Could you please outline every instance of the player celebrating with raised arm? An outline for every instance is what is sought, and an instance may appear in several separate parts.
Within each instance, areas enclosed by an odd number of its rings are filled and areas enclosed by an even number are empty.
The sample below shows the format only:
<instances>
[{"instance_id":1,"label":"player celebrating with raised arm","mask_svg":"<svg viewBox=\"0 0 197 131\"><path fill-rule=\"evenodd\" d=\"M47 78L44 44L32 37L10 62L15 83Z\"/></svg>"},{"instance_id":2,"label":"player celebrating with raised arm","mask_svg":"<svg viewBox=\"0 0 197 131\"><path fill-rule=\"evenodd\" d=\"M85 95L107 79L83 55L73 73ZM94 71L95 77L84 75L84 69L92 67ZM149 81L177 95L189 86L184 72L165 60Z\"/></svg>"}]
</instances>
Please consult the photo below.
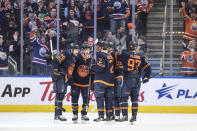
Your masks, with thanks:
<instances>
[{"instance_id":1,"label":"player celebrating with raised arm","mask_svg":"<svg viewBox=\"0 0 197 131\"><path fill-rule=\"evenodd\" d=\"M67 87L71 79L71 78L75 63L75 58L77 55L79 50L79 46L77 45L71 44L71 46L69 50L66 50L64 51L59 55L54 58L52 62L52 75L51 73L53 84L54 84L54 88L53 92L56 93L55 108L55 121L67 121L67 119L66 118L62 116L62 111L66 111L62 108L62 102L66 93L67 93Z\"/></svg>"},{"instance_id":2,"label":"player celebrating with raised arm","mask_svg":"<svg viewBox=\"0 0 197 131\"><path fill-rule=\"evenodd\" d=\"M145 83L149 81L149 79L151 72L151 67L145 57L140 54L136 53L136 45L131 42L130 42L128 50L124 50L116 54L117 59L122 62L123 66L123 70L124 82L121 91L121 107L123 116L122 121L127 121L128 119L128 96L132 97L131 98L132 106L132 116L130 120L130 122L132 122L136 121L136 118L138 110L138 99L141 83L140 77L142 73L143 70L144 72L143 78L142 82Z\"/></svg>"}]
</instances>

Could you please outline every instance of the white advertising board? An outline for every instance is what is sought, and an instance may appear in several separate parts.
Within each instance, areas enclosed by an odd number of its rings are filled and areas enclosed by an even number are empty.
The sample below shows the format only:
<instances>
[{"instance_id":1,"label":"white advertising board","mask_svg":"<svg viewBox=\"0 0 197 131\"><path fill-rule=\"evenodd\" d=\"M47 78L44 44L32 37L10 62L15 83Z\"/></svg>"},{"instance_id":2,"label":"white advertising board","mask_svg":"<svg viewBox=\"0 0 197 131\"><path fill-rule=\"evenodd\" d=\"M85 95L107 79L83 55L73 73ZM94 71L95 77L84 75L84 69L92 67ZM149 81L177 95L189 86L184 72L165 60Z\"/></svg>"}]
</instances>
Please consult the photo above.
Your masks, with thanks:
<instances>
[{"instance_id":1,"label":"white advertising board","mask_svg":"<svg viewBox=\"0 0 197 131\"><path fill-rule=\"evenodd\" d=\"M184 78L152 78L148 84L142 84L139 97L139 101L140 105L157 106L197 106L197 79L192 78L188 79ZM0 105L54 105L55 94L53 92L53 84L50 77L0 77ZM64 105L71 105L70 99L71 101L70 92L70 87L68 87L67 93L64 100ZM94 95L91 91L90 101L90 105L96 105ZM81 97L78 104L82 103Z\"/></svg>"}]
</instances>

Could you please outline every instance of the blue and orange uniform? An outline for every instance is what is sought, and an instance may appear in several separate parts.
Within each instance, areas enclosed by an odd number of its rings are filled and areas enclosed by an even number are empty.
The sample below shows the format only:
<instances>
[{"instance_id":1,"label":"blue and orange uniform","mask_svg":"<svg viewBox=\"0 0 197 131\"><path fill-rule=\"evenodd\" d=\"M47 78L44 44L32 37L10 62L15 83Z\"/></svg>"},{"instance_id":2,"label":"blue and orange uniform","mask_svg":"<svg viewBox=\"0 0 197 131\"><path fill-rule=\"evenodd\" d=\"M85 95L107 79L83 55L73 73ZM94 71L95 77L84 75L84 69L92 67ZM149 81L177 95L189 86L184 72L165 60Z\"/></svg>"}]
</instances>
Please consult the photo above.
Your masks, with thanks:
<instances>
[{"instance_id":1,"label":"blue and orange uniform","mask_svg":"<svg viewBox=\"0 0 197 131\"><path fill-rule=\"evenodd\" d=\"M70 50L65 50L59 55L54 58L52 62L52 79L54 84L54 88L53 92L56 93L55 108L55 117L58 116L62 115L62 111L64 110L62 107L62 102L64 97L67 92L67 87L71 79L73 71L75 65L75 61Z\"/></svg>"},{"instance_id":2,"label":"blue and orange uniform","mask_svg":"<svg viewBox=\"0 0 197 131\"><path fill-rule=\"evenodd\" d=\"M114 73L113 58L112 56L106 53L101 51L102 52L97 52L96 57L96 63L92 68L92 69L95 73L94 78L94 94L96 98L97 106L98 111L99 119L102 118L103 120L104 116L104 103L106 103L105 107L107 110L106 109L107 115L107 117L112 115L112 101L113 97L114 79ZM95 121L97 121L96 118Z\"/></svg>"},{"instance_id":3,"label":"blue and orange uniform","mask_svg":"<svg viewBox=\"0 0 197 131\"><path fill-rule=\"evenodd\" d=\"M82 53L80 54L78 54L77 58L76 56L76 61L75 66L72 77L73 78L72 81L71 93L72 99L71 98L72 104L72 110L74 115L78 115L78 102L80 93L81 91L83 101L81 114L83 115L87 115L87 109L89 102L88 98L89 92L88 94L89 87L88 89L89 85L90 73L91 75L90 69L91 57L89 57L86 59L84 59L84 54Z\"/></svg>"},{"instance_id":4,"label":"blue and orange uniform","mask_svg":"<svg viewBox=\"0 0 197 131\"><path fill-rule=\"evenodd\" d=\"M144 56L135 52L136 51L131 51L123 50L123 51L116 54L117 55L117 59L122 62L123 66L123 72L124 80L123 85L121 89L121 106L123 117L123 119L127 120L128 118L128 96L132 97L131 98L132 106L132 116L135 117L134 119L136 120L136 117L138 109L138 99L141 83L140 77L143 70L144 72L143 80L145 78L149 78L151 73L151 67L150 65Z\"/></svg>"}]
</instances>

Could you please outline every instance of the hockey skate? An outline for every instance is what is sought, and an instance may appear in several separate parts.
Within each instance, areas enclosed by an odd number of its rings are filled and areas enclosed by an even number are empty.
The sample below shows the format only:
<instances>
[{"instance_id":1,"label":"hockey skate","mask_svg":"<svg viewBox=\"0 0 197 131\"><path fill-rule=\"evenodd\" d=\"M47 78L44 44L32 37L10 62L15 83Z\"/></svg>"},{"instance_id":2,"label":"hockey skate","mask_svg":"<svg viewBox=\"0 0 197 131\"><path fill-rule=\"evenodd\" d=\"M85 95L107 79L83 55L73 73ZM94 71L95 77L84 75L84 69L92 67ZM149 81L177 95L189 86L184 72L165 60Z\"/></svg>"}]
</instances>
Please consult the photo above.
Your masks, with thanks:
<instances>
[{"instance_id":1,"label":"hockey skate","mask_svg":"<svg viewBox=\"0 0 197 131\"><path fill-rule=\"evenodd\" d=\"M89 119L86 115L82 115L81 120L85 121L89 121Z\"/></svg>"},{"instance_id":2,"label":"hockey skate","mask_svg":"<svg viewBox=\"0 0 197 131\"><path fill-rule=\"evenodd\" d=\"M104 121L104 116L99 116L98 118L94 119L94 122L97 122Z\"/></svg>"},{"instance_id":3,"label":"hockey skate","mask_svg":"<svg viewBox=\"0 0 197 131\"><path fill-rule=\"evenodd\" d=\"M78 122L78 115L73 115L73 116L72 120L74 124L77 124Z\"/></svg>"},{"instance_id":4,"label":"hockey skate","mask_svg":"<svg viewBox=\"0 0 197 131\"><path fill-rule=\"evenodd\" d=\"M61 115L57 115L59 116L55 116L54 119L54 123L59 123L66 122L68 120L66 118Z\"/></svg>"},{"instance_id":5,"label":"hockey skate","mask_svg":"<svg viewBox=\"0 0 197 131\"><path fill-rule=\"evenodd\" d=\"M81 121L84 125L85 124L89 121L89 119L86 115L82 115L81 117Z\"/></svg>"},{"instance_id":6,"label":"hockey skate","mask_svg":"<svg viewBox=\"0 0 197 131\"><path fill-rule=\"evenodd\" d=\"M120 122L121 121L120 116L115 116L115 120L116 122Z\"/></svg>"},{"instance_id":7,"label":"hockey skate","mask_svg":"<svg viewBox=\"0 0 197 131\"><path fill-rule=\"evenodd\" d=\"M128 115L126 115L124 116L120 119L121 122L128 121Z\"/></svg>"},{"instance_id":8,"label":"hockey skate","mask_svg":"<svg viewBox=\"0 0 197 131\"><path fill-rule=\"evenodd\" d=\"M113 115L107 114L106 113L106 117L105 121L111 121L115 119Z\"/></svg>"},{"instance_id":9,"label":"hockey skate","mask_svg":"<svg viewBox=\"0 0 197 131\"><path fill-rule=\"evenodd\" d=\"M130 120L130 123L134 123L132 122L136 121L136 116L132 116Z\"/></svg>"}]
</instances>

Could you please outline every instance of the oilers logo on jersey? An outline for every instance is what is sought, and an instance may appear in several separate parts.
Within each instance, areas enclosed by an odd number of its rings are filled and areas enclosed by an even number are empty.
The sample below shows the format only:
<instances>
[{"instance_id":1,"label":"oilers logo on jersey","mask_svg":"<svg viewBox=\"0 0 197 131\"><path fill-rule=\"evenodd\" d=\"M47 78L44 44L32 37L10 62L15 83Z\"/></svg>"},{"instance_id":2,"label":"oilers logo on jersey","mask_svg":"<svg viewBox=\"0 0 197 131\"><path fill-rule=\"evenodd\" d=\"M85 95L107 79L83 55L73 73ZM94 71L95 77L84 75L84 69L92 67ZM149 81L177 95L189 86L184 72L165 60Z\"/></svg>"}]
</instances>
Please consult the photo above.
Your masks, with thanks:
<instances>
[{"instance_id":1,"label":"oilers logo on jersey","mask_svg":"<svg viewBox=\"0 0 197 131\"><path fill-rule=\"evenodd\" d=\"M81 77L85 77L89 75L89 69L87 65L80 65L77 70L79 76Z\"/></svg>"},{"instance_id":2,"label":"oilers logo on jersey","mask_svg":"<svg viewBox=\"0 0 197 131\"><path fill-rule=\"evenodd\" d=\"M142 7L147 7L148 5L148 1L146 0L141 0L141 3L140 3Z\"/></svg>"},{"instance_id":3,"label":"oilers logo on jersey","mask_svg":"<svg viewBox=\"0 0 197 131\"><path fill-rule=\"evenodd\" d=\"M114 6L116 9L120 9L121 7L121 3L118 1L117 0L114 4Z\"/></svg>"},{"instance_id":4,"label":"oilers logo on jersey","mask_svg":"<svg viewBox=\"0 0 197 131\"><path fill-rule=\"evenodd\" d=\"M192 63L194 62L194 58L193 57L189 57L191 58L187 59L187 62Z\"/></svg>"},{"instance_id":5,"label":"oilers logo on jersey","mask_svg":"<svg viewBox=\"0 0 197 131\"><path fill-rule=\"evenodd\" d=\"M191 28L191 30L196 31L197 31L197 23L192 23Z\"/></svg>"},{"instance_id":6,"label":"oilers logo on jersey","mask_svg":"<svg viewBox=\"0 0 197 131\"><path fill-rule=\"evenodd\" d=\"M0 59L4 61L7 59L7 54L5 52L1 52L0 50Z\"/></svg>"},{"instance_id":7,"label":"oilers logo on jersey","mask_svg":"<svg viewBox=\"0 0 197 131\"><path fill-rule=\"evenodd\" d=\"M45 55L47 51L45 47L41 47L43 48L40 48L39 52L40 56L45 57Z\"/></svg>"}]
</instances>

